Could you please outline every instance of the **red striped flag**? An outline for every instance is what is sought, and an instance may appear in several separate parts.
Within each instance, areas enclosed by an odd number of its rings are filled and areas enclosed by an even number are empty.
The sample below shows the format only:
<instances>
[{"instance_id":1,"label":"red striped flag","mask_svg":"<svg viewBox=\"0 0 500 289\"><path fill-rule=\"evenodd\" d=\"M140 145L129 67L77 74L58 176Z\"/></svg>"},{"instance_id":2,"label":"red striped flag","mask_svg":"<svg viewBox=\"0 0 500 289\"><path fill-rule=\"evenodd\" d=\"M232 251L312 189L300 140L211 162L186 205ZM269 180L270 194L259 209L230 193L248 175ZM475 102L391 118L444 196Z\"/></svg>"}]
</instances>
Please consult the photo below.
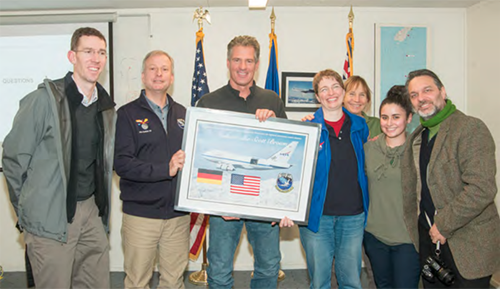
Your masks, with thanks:
<instances>
[{"instance_id":1,"label":"red striped flag","mask_svg":"<svg viewBox=\"0 0 500 289\"><path fill-rule=\"evenodd\" d=\"M347 33L346 38L346 43L347 51L343 69L343 79L345 80L350 77L353 73L353 59L354 39L352 29L349 29L349 33Z\"/></svg>"},{"instance_id":2,"label":"red striped flag","mask_svg":"<svg viewBox=\"0 0 500 289\"><path fill-rule=\"evenodd\" d=\"M250 176L246 175L232 174L231 179L230 191L231 193L247 195L255 196L259 196L260 190L260 177Z\"/></svg>"},{"instance_id":3,"label":"red striped flag","mask_svg":"<svg viewBox=\"0 0 500 289\"><path fill-rule=\"evenodd\" d=\"M206 236L206 230L208 223L209 216L207 215L196 213L191 213L190 232L190 246L189 257L191 261L196 261L199 255L204 241Z\"/></svg>"}]
</instances>

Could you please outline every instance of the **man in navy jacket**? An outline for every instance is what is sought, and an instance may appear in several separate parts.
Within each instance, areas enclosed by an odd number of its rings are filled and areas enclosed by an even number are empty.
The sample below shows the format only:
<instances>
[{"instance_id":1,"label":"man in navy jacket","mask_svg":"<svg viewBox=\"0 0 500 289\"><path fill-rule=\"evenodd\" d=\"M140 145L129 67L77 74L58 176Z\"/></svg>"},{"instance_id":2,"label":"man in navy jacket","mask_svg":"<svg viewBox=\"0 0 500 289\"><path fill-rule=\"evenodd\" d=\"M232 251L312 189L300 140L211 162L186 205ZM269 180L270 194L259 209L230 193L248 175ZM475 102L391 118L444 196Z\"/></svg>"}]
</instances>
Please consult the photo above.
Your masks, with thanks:
<instances>
[{"instance_id":1,"label":"man in navy jacket","mask_svg":"<svg viewBox=\"0 0 500 289\"><path fill-rule=\"evenodd\" d=\"M159 253L159 271L160 275L159 288L184 288L183 273L188 263L189 237L189 215L174 210L174 202L177 177L177 173L184 165L185 155L181 148L186 108L174 101L167 91L174 80L173 59L163 51L155 50L147 54L143 61L142 80L144 87L139 98L125 105L118 110L115 151L115 170L121 178L120 183L121 197L123 204L122 238L124 253L125 288L147 288L155 265L156 254Z\"/></svg>"}]
</instances>

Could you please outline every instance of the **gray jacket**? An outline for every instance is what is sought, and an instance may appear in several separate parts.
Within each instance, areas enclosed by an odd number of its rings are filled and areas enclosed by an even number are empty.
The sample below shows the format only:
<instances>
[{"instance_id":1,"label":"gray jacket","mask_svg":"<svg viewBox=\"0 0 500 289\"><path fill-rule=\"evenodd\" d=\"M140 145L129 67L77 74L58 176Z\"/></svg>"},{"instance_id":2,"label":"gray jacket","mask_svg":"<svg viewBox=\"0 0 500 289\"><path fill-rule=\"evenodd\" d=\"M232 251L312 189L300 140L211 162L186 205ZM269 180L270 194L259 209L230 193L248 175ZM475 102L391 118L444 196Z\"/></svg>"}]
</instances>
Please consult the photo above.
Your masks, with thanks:
<instances>
[{"instance_id":1,"label":"gray jacket","mask_svg":"<svg viewBox=\"0 0 500 289\"><path fill-rule=\"evenodd\" d=\"M38 89L22 99L11 130L4 140L2 163L11 201L17 216L21 228L35 235L65 242L67 237L67 206L66 202L68 182L70 172L72 141L70 110L65 92L65 78L53 81L45 79ZM103 222L106 226L108 222L113 158L116 114L115 109L102 110L103 136L103 146L102 155L98 156L98 161L102 161L102 165L104 169L103 186L107 196L107 205L102 215Z\"/></svg>"}]
</instances>

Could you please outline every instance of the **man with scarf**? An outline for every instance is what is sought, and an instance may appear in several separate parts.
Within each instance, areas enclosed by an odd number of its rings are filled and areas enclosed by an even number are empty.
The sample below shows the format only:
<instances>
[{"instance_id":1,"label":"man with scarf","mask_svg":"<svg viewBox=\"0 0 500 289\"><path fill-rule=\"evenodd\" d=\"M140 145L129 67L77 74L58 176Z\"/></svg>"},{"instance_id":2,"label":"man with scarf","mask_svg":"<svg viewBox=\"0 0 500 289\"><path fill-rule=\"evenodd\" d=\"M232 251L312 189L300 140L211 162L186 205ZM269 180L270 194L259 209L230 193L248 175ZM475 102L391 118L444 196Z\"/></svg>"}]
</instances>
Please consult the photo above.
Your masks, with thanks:
<instances>
[{"instance_id":1,"label":"man with scarf","mask_svg":"<svg viewBox=\"0 0 500 289\"><path fill-rule=\"evenodd\" d=\"M419 251L421 266L428 256L435 256L436 245L439 241L441 251L440 258L455 275L454 288L488 288L492 274L500 268L500 251L498 247L500 240L500 221L494 199L497 192L495 177L496 172L495 145L491 134L485 124L479 119L466 115L457 109L447 97L445 88L436 74L429 70L421 69L410 73L405 84L414 110L420 117L421 124L409 138L401 165L403 190L404 218L412 239ZM432 283L423 278L424 288L445 288L444 283L437 281Z\"/></svg>"}]
</instances>

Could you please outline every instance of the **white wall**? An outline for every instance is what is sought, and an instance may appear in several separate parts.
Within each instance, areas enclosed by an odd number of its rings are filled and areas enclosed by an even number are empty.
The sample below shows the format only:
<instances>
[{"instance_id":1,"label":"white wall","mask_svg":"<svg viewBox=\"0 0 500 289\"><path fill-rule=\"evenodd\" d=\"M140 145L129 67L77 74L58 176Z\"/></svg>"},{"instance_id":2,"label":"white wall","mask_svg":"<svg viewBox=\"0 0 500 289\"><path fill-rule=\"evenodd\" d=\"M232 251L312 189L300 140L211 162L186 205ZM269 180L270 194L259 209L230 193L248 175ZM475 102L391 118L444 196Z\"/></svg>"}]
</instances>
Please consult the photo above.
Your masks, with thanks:
<instances>
[{"instance_id":1,"label":"white wall","mask_svg":"<svg viewBox=\"0 0 500 289\"><path fill-rule=\"evenodd\" d=\"M500 34L498 29L500 28L500 2L494 1L484 1L476 5L467 9L467 99L467 112L471 115L481 118L485 122L492 134L497 146L496 155L496 164L498 169L500 166L500 157L498 148L500 145L500 127L498 124L498 106L500 103L498 89L498 83L500 79ZM493 277L491 282L493 286L500 288L500 272L497 272ZM500 194L497 193L496 200L497 209L500 211ZM496 179L498 185L500 181L500 174L497 173Z\"/></svg>"},{"instance_id":2,"label":"white wall","mask_svg":"<svg viewBox=\"0 0 500 289\"><path fill-rule=\"evenodd\" d=\"M500 168L500 157L498 149L500 145L500 130L498 112L498 105L500 105L500 96L498 85L500 78L500 16L500 2L496 1L485 1L467 9L467 81L468 85L467 90L467 112L471 115L481 118L485 122L492 134L497 146L496 160L497 168ZM497 194L496 199L497 208L500 210L500 194ZM500 181L500 174L496 174L497 185Z\"/></svg>"},{"instance_id":3,"label":"white wall","mask_svg":"<svg viewBox=\"0 0 500 289\"><path fill-rule=\"evenodd\" d=\"M191 21L195 8L177 8L179 9L121 10L115 26L115 97L119 106L136 96L140 88L140 66L143 56L151 49L162 49L171 54L175 61L175 82L172 91L173 98L187 107L190 103L190 90L194 63L196 23ZM441 76L449 95L460 109L465 109L466 75L465 71L466 61L465 49L466 9L355 8L354 32L355 36L354 71L365 78L370 86L374 88L374 24L426 25L430 28L432 61L428 66ZM278 37L279 71L312 72L328 68L341 71L345 55L345 36L348 29L347 15L349 8L329 7L296 7L292 8L278 7L274 9L277 16L276 33ZM226 45L236 35L248 34L257 37L261 45L261 64L256 83L263 87L268 63L270 22L270 9L253 11L243 8L211 8L212 25L205 24L205 56L210 90L214 90L227 83L228 79L226 64ZM15 218L8 203L6 188L0 186L0 223L1 227L0 248L0 263L6 271L22 271L24 267L22 245L19 235L13 228ZM305 258L298 237L298 228L283 229L281 235L282 269L305 268ZM111 262L112 271L121 271L123 262L120 234L121 218L121 205L116 179L112 201ZM244 237L234 262L236 270L250 270L253 265L250 248ZM305 113L289 113L289 118L298 119ZM190 264L190 270L200 270L199 262Z\"/></svg>"}]
</instances>

